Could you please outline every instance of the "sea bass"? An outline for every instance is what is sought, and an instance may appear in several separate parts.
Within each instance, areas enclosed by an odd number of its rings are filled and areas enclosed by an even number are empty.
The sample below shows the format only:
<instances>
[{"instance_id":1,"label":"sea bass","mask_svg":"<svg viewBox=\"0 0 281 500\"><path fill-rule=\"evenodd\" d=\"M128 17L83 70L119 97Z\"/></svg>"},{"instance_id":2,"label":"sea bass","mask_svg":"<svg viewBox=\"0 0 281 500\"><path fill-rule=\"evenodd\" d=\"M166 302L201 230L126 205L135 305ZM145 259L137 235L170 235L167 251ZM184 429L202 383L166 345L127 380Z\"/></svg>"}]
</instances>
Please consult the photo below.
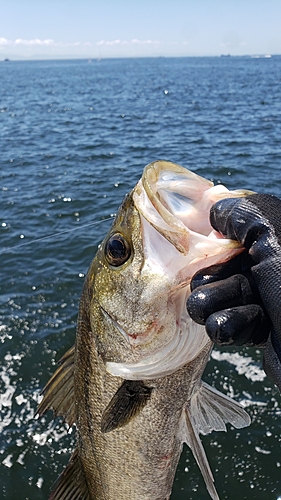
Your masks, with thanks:
<instances>
[{"instance_id":1,"label":"sea bass","mask_svg":"<svg viewBox=\"0 0 281 500\"><path fill-rule=\"evenodd\" d=\"M77 424L77 446L68 465L58 480L50 498L56 500L169 500L176 470L184 442L190 447L202 473L211 499L218 500L213 478L199 435L225 429L228 421L237 429L249 425L251 419L239 404L200 380L213 346L202 326L195 324L188 315L186 305L191 277L199 268L225 261L242 250L238 243L223 238L210 227L209 211L212 204L225 197L243 196L246 192L228 190L222 185L217 186L180 166L167 161L155 161L145 168L141 179L121 205L110 231L100 246L87 274L81 298L75 346L64 355L59 367L43 391L44 395L38 409L39 415L52 408L55 415L63 416L69 425Z\"/></svg>"}]
</instances>

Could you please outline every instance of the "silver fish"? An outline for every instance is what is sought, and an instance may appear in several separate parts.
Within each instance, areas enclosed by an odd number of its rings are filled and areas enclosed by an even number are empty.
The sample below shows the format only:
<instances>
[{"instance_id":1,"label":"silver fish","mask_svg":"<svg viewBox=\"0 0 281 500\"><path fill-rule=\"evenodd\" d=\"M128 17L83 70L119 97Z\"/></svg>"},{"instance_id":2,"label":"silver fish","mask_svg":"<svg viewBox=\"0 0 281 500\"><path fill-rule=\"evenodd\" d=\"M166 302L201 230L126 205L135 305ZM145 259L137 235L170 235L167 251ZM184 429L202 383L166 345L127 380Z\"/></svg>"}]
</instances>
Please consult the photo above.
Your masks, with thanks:
<instances>
[{"instance_id":1,"label":"silver fish","mask_svg":"<svg viewBox=\"0 0 281 500\"><path fill-rule=\"evenodd\" d=\"M217 186L178 165L165 161L156 161L147 166L140 181L122 203L112 227L100 246L87 274L81 299L75 346L62 358L60 366L44 389L44 397L38 408L39 416L51 408L56 415L62 415L69 425L76 423L78 437L76 450L54 488L50 498L56 500L169 500L176 469L184 442L190 447L203 475L210 498L218 500L213 478L199 435L225 429L228 421L237 429L249 425L251 419L239 404L200 380L213 346L202 326L193 323L186 310L186 301L189 294L191 277L199 268L225 261L242 250L238 243L223 238L211 228L209 221L209 209L214 202L226 197L243 196L246 192L228 190L222 185Z\"/></svg>"}]
</instances>

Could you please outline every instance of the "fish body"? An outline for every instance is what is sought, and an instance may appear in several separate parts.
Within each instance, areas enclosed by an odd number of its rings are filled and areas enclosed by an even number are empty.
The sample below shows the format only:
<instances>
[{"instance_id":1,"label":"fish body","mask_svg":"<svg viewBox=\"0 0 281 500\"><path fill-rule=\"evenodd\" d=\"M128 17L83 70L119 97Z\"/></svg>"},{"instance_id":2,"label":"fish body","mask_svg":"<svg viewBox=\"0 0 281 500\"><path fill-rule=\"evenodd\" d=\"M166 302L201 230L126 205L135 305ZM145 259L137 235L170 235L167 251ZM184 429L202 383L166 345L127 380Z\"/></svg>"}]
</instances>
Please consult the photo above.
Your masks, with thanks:
<instances>
[{"instance_id":1,"label":"fish body","mask_svg":"<svg viewBox=\"0 0 281 500\"><path fill-rule=\"evenodd\" d=\"M201 377L213 346L203 327L194 323L188 315L185 304L190 291L189 286L192 275L200 268L226 260L242 250L238 243L224 239L211 228L208 215L212 203L226 197L241 196L241 191L230 192L223 186L216 186L172 162L158 161L147 166L139 183L123 201L112 227L100 246L87 274L80 303L75 346L63 358L60 366L44 389L44 397L38 408L39 416L51 408L71 425L75 422L78 433L77 447L68 465L55 486L50 498L54 500L169 500L176 469L184 441L191 448L205 480L211 498L215 500L219 498L213 483L213 477L198 433L207 434L213 430L226 430L225 422L229 422L238 428L250 425L249 417L239 404L201 381Z\"/></svg>"}]
</instances>

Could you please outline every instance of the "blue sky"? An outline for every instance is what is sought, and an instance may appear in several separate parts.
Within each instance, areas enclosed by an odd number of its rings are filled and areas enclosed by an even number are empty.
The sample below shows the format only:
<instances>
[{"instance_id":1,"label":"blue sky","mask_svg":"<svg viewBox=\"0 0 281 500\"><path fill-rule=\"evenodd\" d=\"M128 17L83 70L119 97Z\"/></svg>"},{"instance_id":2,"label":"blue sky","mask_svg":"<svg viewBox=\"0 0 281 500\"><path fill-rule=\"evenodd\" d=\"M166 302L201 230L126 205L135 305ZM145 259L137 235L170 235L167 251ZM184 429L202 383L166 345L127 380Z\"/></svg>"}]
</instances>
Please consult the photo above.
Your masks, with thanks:
<instances>
[{"instance_id":1,"label":"blue sky","mask_svg":"<svg viewBox=\"0 0 281 500\"><path fill-rule=\"evenodd\" d=\"M193 56L229 54L235 55L256 54L281 54L281 0L50 0L0 0L0 60L6 58L53 58L84 57L89 58L155 56Z\"/></svg>"}]
</instances>

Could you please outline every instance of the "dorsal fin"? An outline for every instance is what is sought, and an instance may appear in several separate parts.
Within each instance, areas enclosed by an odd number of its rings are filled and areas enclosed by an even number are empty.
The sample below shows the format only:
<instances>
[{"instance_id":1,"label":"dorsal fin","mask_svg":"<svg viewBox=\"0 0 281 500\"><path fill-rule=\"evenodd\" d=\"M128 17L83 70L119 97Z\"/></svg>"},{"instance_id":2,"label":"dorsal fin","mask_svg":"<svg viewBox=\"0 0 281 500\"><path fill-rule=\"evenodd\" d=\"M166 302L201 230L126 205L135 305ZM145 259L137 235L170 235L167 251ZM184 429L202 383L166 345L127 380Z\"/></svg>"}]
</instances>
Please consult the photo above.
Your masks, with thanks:
<instances>
[{"instance_id":1,"label":"dorsal fin","mask_svg":"<svg viewBox=\"0 0 281 500\"><path fill-rule=\"evenodd\" d=\"M60 366L55 372L45 387L42 392L44 396L37 409L37 414L41 417L47 410L52 409L55 416L63 416L68 425L71 427L75 421L74 383L74 345L64 355L59 362Z\"/></svg>"},{"instance_id":2,"label":"dorsal fin","mask_svg":"<svg viewBox=\"0 0 281 500\"><path fill-rule=\"evenodd\" d=\"M150 397L152 389L144 385L143 381L137 381L125 380L113 397L104 411L101 422L101 431L104 433L112 431L127 424L134 416L140 412Z\"/></svg>"},{"instance_id":3,"label":"dorsal fin","mask_svg":"<svg viewBox=\"0 0 281 500\"><path fill-rule=\"evenodd\" d=\"M67 466L54 484L52 492L48 500L91 500L82 466L78 455L78 451L75 450Z\"/></svg>"}]
</instances>

